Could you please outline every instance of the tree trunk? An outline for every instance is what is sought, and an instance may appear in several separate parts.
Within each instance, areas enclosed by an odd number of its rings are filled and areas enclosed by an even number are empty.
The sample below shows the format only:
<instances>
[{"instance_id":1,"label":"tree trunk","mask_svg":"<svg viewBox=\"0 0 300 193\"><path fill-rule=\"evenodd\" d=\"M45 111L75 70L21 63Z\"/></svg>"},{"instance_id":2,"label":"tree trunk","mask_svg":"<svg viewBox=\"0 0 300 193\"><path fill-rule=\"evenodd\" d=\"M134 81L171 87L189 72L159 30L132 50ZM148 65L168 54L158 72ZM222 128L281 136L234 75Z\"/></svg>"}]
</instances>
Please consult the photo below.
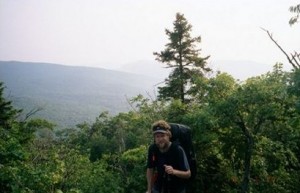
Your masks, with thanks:
<instances>
[{"instance_id":1,"label":"tree trunk","mask_svg":"<svg viewBox=\"0 0 300 193\"><path fill-rule=\"evenodd\" d=\"M246 138L246 142L245 140L246 146L245 156L244 165L245 170L244 173L243 180L241 184L241 193L248 193L249 191L250 174L251 168L251 162L253 151L254 141L253 137L248 128L245 127L245 124L242 129L245 136Z\"/></svg>"},{"instance_id":2,"label":"tree trunk","mask_svg":"<svg viewBox=\"0 0 300 193\"><path fill-rule=\"evenodd\" d=\"M179 53L180 60L179 64L180 74L180 95L181 101L184 105L185 102L185 98L184 87L184 79L183 72L184 74L183 69L182 55L181 51L179 51L180 55Z\"/></svg>"}]
</instances>

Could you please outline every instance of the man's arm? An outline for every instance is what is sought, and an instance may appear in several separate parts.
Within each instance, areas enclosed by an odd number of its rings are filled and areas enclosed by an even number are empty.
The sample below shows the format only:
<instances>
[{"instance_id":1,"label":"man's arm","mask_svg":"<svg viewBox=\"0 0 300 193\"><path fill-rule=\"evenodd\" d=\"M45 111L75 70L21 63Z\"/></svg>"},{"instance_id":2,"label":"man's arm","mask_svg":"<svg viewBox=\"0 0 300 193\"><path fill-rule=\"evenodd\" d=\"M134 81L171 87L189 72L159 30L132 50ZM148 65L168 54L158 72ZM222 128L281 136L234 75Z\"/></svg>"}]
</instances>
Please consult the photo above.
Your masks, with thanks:
<instances>
[{"instance_id":1,"label":"man's arm","mask_svg":"<svg viewBox=\"0 0 300 193\"><path fill-rule=\"evenodd\" d=\"M171 166L169 165L165 165L165 172L172 175L176 176L180 178L187 179L191 177L191 173L189 164L185 153L182 147L179 146L178 149L181 153L181 158L179 158L182 163L180 169L175 169Z\"/></svg>"},{"instance_id":2,"label":"man's arm","mask_svg":"<svg viewBox=\"0 0 300 193\"><path fill-rule=\"evenodd\" d=\"M153 168L147 168L146 176L147 180L147 193L151 193L152 189L152 187L153 181L152 183L153 177Z\"/></svg>"},{"instance_id":3,"label":"man's arm","mask_svg":"<svg viewBox=\"0 0 300 193\"><path fill-rule=\"evenodd\" d=\"M186 179L190 178L191 174L190 170L185 171L179 170L174 169L172 166L166 165L165 166L165 172L172 175L176 176L180 178Z\"/></svg>"}]
</instances>

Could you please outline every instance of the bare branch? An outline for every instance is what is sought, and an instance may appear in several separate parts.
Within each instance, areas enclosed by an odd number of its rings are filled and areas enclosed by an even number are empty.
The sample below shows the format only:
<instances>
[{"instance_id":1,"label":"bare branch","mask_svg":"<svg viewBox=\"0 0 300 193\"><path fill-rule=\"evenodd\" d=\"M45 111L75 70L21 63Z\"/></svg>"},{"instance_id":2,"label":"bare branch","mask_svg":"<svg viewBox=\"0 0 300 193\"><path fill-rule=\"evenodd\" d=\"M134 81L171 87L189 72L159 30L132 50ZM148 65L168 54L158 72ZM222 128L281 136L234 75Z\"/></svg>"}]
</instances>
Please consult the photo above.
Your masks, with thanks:
<instances>
[{"instance_id":1,"label":"bare branch","mask_svg":"<svg viewBox=\"0 0 300 193\"><path fill-rule=\"evenodd\" d=\"M131 101L127 96L126 94L125 97L125 98L127 102L133 111L136 113L138 112L136 108L134 107L132 102Z\"/></svg>"},{"instance_id":2,"label":"bare branch","mask_svg":"<svg viewBox=\"0 0 300 193\"><path fill-rule=\"evenodd\" d=\"M36 107L38 108L31 109L26 115L23 121L25 122L27 119L38 112L43 110L43 108L41 107Z\"/></svg>"},{"instance_id":3,"label":"bare branch","mask_svg":"<svg viewBox=\"0 0 300 193\"><path fill-rule=\"evenodd\" d=\"M291 54L292 57L292 59L297 65L300 66L300 64L299 63L300 62L300 54L297 53L296 51L294 51L294 54ZM299 61L299 62L298 62Z\"/></svg>"},{"instance_id":4,"label":"bare branch","mask_svg":"<svg viewBox=\"0 0 300 193\"><path fill-rule=\"evenodd\" d=\"M263 28L260 29L264 30L267 33L269 37L275 44L284 54L287 58L289 62L293 67L295 69L299 69L300 67L299 62L298 62L296 57L295 57L300 55L296 53L294 56L292 54L292 58L288 55L282 47L278 44L276 40L275 41L271 33L267 30Z\"/></svg>"}]
</instances>

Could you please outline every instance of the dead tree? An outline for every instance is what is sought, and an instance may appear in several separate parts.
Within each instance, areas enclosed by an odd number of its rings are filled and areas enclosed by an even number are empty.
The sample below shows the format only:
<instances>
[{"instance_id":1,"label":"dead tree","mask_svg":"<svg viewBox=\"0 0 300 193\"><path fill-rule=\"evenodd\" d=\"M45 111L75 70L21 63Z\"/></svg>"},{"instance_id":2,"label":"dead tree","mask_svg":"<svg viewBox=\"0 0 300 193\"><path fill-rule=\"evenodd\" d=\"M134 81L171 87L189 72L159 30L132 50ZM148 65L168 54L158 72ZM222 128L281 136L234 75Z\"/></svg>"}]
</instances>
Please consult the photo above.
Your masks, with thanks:
<instances>
[{"instance_id":1,"label":"dead tree","mask_svg":"<svg viewBox=\"0 0 300 193\"><path fill-rule=\"evenodd\" d=\"M263 28L261 29L263 30L267 33L269 37L281 51L287 58L288 62L292 65L295 70L296 70L300 69L300 53L299 53L296 51L294 51L294 53L287 54L287 52L280 46L276 40L275 41L271 33L267 30Z\"/></svg>"}]
</instances>

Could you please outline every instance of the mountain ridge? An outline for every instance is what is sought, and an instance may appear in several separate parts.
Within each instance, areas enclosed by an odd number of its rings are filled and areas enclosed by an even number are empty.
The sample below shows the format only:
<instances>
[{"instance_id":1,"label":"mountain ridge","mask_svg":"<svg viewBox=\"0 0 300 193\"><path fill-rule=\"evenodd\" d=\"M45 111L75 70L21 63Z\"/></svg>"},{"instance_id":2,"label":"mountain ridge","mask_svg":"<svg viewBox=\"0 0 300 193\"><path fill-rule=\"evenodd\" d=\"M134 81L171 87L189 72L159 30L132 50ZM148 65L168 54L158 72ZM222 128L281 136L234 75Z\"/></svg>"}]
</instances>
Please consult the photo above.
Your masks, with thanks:
<instances>
[{"instance_id":1,"label":"mountain ridge","mask_svg":"<svg viewBox=\"0 0 300 193\"><path fill-rule=\"evenodd\" d=\"M68 127L84 122L92 122L102 111L108 111L112 114L131 110L127 100L139 94L145 95L151 93L156 80L151 77L130 73L92 67L70 66L48 63L8 61L0 61L0 81L4 82L6 94L16 107L28 112L33 109L41 106L43 110L37 113L35 117L45 118L56 123L61 126Z\"/></svg>"},{"instance_id":2,"label":"mountain ridge","mask_svg":"<svg viewBox=\"0 0 300 193\"><path fill-rule=\"evenodd\" d=\"M146 96L150 95L155 98L157 87L161 85L170 72L170 69L164 68L164 64L159 63L156 61L140 61L124 65L116 69L82 66L72 66L60 64L41 62L0 61L0 81L5 83L7 96L11 99L16 107L24 109L25 113L36 107L42 107L43 111L37 113L36 117L46 118L57 123L58 125L69 126L73 126L84 121L91 122L103 111L108 111L113 114L130 110L129 99L140 94ZM250 77L259 75L271 70L273 66L250 61L212 61L207 64L215 71L226 72L231 75L236 79L243 81Z\"/></svg>"}]
</instances>

